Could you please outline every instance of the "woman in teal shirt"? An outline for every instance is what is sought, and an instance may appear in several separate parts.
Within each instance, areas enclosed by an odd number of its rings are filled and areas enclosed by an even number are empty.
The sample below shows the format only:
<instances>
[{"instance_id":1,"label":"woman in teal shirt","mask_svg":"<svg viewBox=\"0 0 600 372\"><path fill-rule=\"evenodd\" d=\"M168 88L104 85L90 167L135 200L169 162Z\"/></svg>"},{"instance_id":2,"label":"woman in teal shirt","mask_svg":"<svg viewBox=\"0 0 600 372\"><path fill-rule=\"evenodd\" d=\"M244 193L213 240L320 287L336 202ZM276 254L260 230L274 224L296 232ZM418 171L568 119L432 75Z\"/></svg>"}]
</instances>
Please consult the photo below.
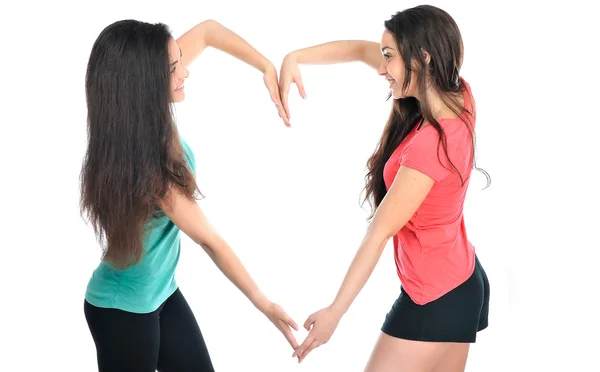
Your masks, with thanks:
<instances>
[{"instance_id":1,"label":"woman in teal shirt","mask_svg":"<svg viewBox=\"0 0 600 372\"><path fill-rule=\"evenodd\" d=\"M195 181L195 159L192 151L178 133L171 110L172 104L184 100L184 81L188 75L186 67L209 45L244 61L262 72L271 97L281 115L285 115L279 99L276 68L269 61L240 37L213 20L201 22L175 41L165 25L125 20L111 24L102 31L93 45L86 74L86 94L88 109L88 145L82 171L81 208L89 219L99 240L105 248L102 260L91 276L85 296L84 311L97 351L99 371L210 371L214 369L200 330L192 312L177 285L174 274L180 254L180 230L205 249L216 265L285 336L294 349L298 346L290 328L297 329L297 325L278 305L270 301L259 289L230 247L211 226L196 201L200 194Z\"/></svg>"}]
</instances>

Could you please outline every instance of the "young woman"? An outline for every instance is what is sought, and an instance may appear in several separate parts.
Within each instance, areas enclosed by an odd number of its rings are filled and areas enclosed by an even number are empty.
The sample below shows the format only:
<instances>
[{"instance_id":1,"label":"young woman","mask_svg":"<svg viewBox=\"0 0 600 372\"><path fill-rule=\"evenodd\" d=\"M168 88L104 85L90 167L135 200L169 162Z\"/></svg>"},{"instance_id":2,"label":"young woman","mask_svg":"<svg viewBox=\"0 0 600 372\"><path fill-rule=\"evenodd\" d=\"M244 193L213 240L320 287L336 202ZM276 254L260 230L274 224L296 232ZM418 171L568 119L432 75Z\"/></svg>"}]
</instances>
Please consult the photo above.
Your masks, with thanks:
<instances>
[{"instance_id":1,"label":"young woman","mask_svg":"<svg viewBox=\"0 0 600 372\"><path fill-rule=\"evenodd\" d=\"M188 76L187 66L208 46L219 49L253 66L264 74L264 81L281 114L285 115L279 100L276 69L269 61L236 34L214 21L201 22L175 41L165 25L125 20L111 24L100 33L92 48L85 82L88 111L88 146L82 170L81 207L93 225L96 235L105 248L102 260L91 276L85 296L84 311L96 347L99 370L112 372L191 371L214 371L213 366L199 327L174 278L180 252L180 229L203 248L219 268L285 336L294 349L298 346L290 329L298 327L284 311L261 292L232 250L211 226L195 199L200 195L195 180L195 160L192 150L178 134L171 110L173 103L184 100L184 81Z\"/></svg>"},{"instance_id":2,"label":"young woman","mask_svg":"<svg viewBox=\"0 0 600 372\"><path fill-rule=\"evenodd\" d=\"M331 305L311 315L303 326L311 333L293 354L301 361L314 349L330 339L340 320L370 276L388 240L393 239L396 265L401 284L400 294L384 321L381 334L365 370L369 372L404 371L464 371L470 343L476 342L476 334L488 326L489 284L485 273L467 236L463 216L463 207L474 159L475 104L469 85L459 76L463 55L463 46L459 29L453 19L444 11L432 6L420 6L399 12L384 23L385 29L380 43L361 41L336 41L294 51L284 59L280 72L281 97L288 116L287 96L291 83L297 83L301 96L305 96L298 64L327 64L360 61L378 70L378 74L390 83L393 108L377 149L369 160L366 187L366 198L374 208L370 225L337 295Z\"/></svg>"}]
</instances>

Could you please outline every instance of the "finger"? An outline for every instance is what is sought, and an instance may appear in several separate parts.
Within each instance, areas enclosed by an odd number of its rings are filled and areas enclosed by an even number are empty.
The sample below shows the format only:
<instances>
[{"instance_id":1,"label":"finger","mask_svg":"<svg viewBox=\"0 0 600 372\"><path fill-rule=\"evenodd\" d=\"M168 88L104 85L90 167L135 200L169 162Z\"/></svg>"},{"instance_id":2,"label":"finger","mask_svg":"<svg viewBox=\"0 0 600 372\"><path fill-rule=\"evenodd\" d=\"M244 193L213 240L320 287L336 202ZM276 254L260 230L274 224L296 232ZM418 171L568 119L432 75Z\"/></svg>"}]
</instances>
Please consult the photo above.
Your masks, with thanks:
<instances>
[{"instance_id":1,"label":"finger","mask_svg":"<svg viewBox=\"0 0 600 372\"><path fill-rule=\"evenodd\" d=\"M314 340L304 351L303 353L299 355L299 363L302 362L311 351L322 344L319 340Z\"/></svg>"},{"instance_id":2,"label":"finger","mask_svg":"<svg viewBox=\"0 0 600 372\"><path fill-rule=\"evenodd\" d=\"M285 124L289 126L289 120L285 111L282 104L280 96L279 87L277 83L276 83L269 85L268 89L273 103L274 103L277 109L279 116L283 119Z\"/></svg>"},{"instance_id":3,"label":"finger","mask_svg":"<svg viewBox=\"0 0 600 372\"><path fill-rule=\"evenodd\" d=\"M278 94L276 100L274 100L276 107L277 110L279 115L287 126L290 126L290 123L289 118L281 100L279 93L276 94ZM278 93L279 92L279 88L277 88Z\"/></svg>"},{"instance_id":4,"label":"finger","mask_svg":"<svg viewBox=\"0 0 600 372\"><path fill-rule=\"evenodd\" d=\"M286 324L282 324L282 325L281 329L285 337L295 351L299 347L298 343L295 337L288 326Z\"/></svg>"},{"instance_id":5,"label":"finger","mask_svg":"<svg viewBox=\"0 0 600 372\"><path fill-rule=\"evenodd\" d=\"M286 324L293 328L294 330L298 331L298 326L296 322L290 317L286 314L284 314L284 316Z\"/></svg>"},{"instance_id":6,"label":"finger","mask_svg":"<svg viewBox=\"0 0 600 372\"><path fill-rule=\"evenodd\" d=\"M282 104L281 105L281 101L279 101L276 105L277 110L279 115L283 120L286 126L290 126L290 123L289 118Z\"/></svg>"},{"instance_id":7,"label":"finger","mask_svg":"<svg viewBox=\"0 0 600 372\"><path fill-rule=\"evenodd\" d=\"M304 350L314 341L314 338L309 334L302 344L297 348L296 349L293 354L292 357L295 357L301 355Z\"/></svg>"},{"instance_id":8,"label":"finger","mask_svg":"<svg viewBox=\"0 0 600 372\"><path fill-rule=\"evenodd\" d=\"M304 328L308 331L310 331L311 327L314 322L313 315L312 315L305 321L304 325Z\"/></svg>"},{"instance_id":9,"label":"finger","mask_svg":"<svg viewBox=\"0 0 600 372\"><path fill-rule=\"evenodd\" d=\"M284 82L280 87L280 96L285 113L288 119L292 118L291 117L288 101L288 95L290 87L290 86L289 82Z\"/></svg>"},{"instance_id":10,"label":"finger","mask_svg":"<svg viewBox=\"0 0 600 372\"><path fill-rule=\"evenodd\" d=\"M275 88L271 87L270 86L269 90L271 97L272 101L276 106L280 106L281 104L278 89L278 87Z\"/></svg>"},{"instance_id":11,"label":"finger","mask_svg":"<svg viewBox=\"0 0 600 372\"><path fill-rule=\"evenodd\" d=\"M297 76L299 77L296 77L295 82L297 86L300 96L304 99L306 99L307 98L306 93L304 86L303 81L301 76Z\"/></svg>"}]
</instances>

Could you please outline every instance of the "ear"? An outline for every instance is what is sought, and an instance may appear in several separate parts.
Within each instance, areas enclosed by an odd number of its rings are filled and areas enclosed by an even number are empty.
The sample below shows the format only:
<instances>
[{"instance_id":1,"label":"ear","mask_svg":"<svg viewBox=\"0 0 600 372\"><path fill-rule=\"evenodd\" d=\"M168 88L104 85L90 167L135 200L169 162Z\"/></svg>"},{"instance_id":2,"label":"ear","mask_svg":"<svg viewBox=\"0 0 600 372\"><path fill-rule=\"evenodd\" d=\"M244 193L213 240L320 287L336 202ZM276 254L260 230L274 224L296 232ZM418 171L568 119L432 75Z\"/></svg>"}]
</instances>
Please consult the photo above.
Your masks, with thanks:
<instances>
[{"instance_id":1,"label":"ear","mask_svg":"<svg viewBox=\"0 0 600 372\"><path fill-rule=\"evenodd\" d=\"M428 65L429 64L431 60L431 56L426 50L422 49L421 50L422 54L426 64Z\"/></svg>"}]
</instances>

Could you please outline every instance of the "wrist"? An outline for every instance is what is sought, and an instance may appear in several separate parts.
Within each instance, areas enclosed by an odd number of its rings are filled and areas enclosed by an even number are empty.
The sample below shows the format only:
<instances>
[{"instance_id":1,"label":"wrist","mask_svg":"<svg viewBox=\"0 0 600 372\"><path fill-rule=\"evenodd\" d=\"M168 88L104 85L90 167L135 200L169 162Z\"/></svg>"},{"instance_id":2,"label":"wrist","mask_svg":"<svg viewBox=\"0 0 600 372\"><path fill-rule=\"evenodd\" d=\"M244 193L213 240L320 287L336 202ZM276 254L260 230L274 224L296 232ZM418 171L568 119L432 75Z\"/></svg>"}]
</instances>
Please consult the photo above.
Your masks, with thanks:
<instances>
[{"instance_id":1,"label":"wrist","mask_svg":"<svg viewBox=\"0 0 600 372\"><path fill-rule=\"evenodd\" d=\"M267 309L269 306L270 302L269 300L262 292L258 291L257 293L252 295L250 298L250 300L255 307L260 311L264 313Z\"/></svg>"},{"instance_id":2,"label":"wrist","mask_svg":"<svg viewBox=\"0 0 600 372\"><path fill-rule=\"evenodd\" d=\"M276 70L274 65L271 62L271 61L264 57L262 58L264 58L262 62L259 65L259 71L260 69L261 73L266 74L271 71Z\"/></svg>"},{"instance_id":3,"label":"wrist","mask_svg":"<svg viewBox=\"0 0 600 372\"><path fill-rule=\"evenodd\" d=\"M293 61L298 64L302 63L301 62L301 56L298 50L291 52L286 55L285 60L289 61Z\"/></svg>"},{"instance_id":4,"label":"wrist","mask_svg":"<svg viewBox=\"0 0 600 372\"><path fill-rule=\"evenodd\" d=\"M337 315L340 318L347 312L348 308L348 306L346 306L336 301L334 301L329 307L331 311Z\"/></svg>"}]
</instances>

